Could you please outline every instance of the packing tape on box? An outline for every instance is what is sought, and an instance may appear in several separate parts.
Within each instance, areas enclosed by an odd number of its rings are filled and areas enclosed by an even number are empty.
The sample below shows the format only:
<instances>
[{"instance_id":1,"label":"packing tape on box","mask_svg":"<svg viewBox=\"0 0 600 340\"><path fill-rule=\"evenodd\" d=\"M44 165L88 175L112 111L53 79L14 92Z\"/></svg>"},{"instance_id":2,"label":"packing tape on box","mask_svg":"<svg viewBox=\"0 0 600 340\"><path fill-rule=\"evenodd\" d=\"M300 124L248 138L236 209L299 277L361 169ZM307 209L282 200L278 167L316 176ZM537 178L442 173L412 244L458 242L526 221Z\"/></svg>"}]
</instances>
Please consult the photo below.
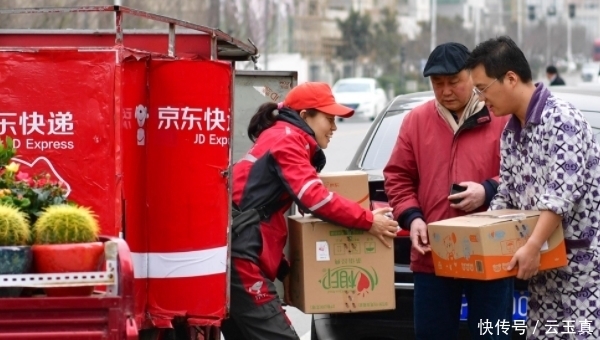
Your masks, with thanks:
<instances>
[{"instance_id":1,"label":"packing tape on box","mask_svg":"<svg viewBox=\"0 0 600 340\"><path fill-rule=\"evenodd\" d=\"M523 213L516 213L516 214L496 215L479 214L475 215L470 215L473 217L482 217L500 219L508 219L514 221L519 221L524 220L528 217Z\"/></svg>"}]
</instances>

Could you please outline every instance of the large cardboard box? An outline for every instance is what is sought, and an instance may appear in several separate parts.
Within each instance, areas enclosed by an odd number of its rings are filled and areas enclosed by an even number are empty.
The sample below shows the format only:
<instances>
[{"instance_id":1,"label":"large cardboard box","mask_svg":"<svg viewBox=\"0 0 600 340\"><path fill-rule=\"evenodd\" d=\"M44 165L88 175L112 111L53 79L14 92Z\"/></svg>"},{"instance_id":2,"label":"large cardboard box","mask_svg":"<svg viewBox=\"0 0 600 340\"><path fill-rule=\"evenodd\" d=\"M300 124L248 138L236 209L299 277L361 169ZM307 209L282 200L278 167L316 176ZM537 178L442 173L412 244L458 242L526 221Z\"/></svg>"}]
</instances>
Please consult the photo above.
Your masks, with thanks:
<instances>
[{"instance_id":1,"label":"large cardboard box","mask_svg":"<svg viewBox=\"0 0 600 340\"><path fill-rule=\"evenodd\" d=\"M366 231L354 229L349 229L333 225L308 215L304 217L298 215L287 217L290 233L290 251L291 273L290 283L292 304L305 313L325 313L356 312L395 309L394 269L393 249L387 248L377 239Z\"/></svg>"},{"instance_id":2,"label":"large cardboard box","mask_svg":"<svg viewBox=\"0 0 600 340\"><path fill-rule=\"evenodd\" d=\"M324 185L329 191L337 193L341 196L360 204L364 209L370 209L368 178L367 172L357 170L355 171L345 171L325 173L321 173L319 176Z\"/></svg>"},{"instance_id":3,"label":"large cardboard box","mask_svg":"<svg viewBox=\"0 0 600 340\"><path fill-rule=\"evenodd\" d=\"M436 275L463 278L489 280L513 276L517 275L517 267L508 272L507 266L517 249L524 245L531 234L539 217L540 211L502 210L478 213L431 223L428 226L428 235L432 250L433 261ZM562 226L559 226L542 248L540 264L540 270L551 269L567 265L566 250Z\"/></svg>"}]
</instances>

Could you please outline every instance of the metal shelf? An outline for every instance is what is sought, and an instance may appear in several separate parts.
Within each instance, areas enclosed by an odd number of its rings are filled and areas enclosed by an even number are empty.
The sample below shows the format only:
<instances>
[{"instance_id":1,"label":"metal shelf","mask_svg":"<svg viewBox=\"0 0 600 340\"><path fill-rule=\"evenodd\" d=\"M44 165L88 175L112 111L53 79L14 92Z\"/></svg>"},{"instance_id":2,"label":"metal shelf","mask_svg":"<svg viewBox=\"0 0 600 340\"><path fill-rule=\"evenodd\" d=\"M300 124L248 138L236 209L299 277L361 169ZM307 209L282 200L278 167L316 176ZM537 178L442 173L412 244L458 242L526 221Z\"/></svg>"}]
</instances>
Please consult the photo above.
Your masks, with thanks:
<instances>
[{"instance_id":1,"label":"metal shelf","mask_svg":"<svg viewBox=\"0 0 600 340\"><path fill-rule=\"evenodd\" d=\"M10 274L0 275L0 287L17 287L40 288L74 287L81 286L106 286L107 295L118 295L118 288L117 247L117 243L113 241L108 241L104 243L105 247L106 271L78 272L48 273L44 274L35 274L31 273L25 274Z\"/></svg>"}]
</instances>

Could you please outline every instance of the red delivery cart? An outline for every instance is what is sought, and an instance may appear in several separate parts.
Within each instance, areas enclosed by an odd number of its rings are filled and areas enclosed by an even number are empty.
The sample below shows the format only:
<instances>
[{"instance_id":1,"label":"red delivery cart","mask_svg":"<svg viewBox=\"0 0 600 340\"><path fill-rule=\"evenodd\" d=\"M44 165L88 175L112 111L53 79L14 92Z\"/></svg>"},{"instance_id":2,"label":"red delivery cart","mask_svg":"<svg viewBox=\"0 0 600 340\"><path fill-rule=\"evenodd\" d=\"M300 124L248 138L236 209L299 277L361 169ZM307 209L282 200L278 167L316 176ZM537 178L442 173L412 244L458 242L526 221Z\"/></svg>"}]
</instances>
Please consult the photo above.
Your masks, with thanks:
<instances>
[{"instance_id":1,"label":"red delivery cart","mask_svg":"<svg viewBox=\"0 0 600 340\"><path fill-rule=\"evenodd\" d=\"M56 31L0 30L0 137L12 136L18 151L18 161L24 166L46 171L61 179L69 188L69 198L95 210L108 248L117 246L117 254L112 260L114 279L83 284L97 285L98 291L90 297L25 297L2 299L0 303L0 338L67 339L122 339L158 337L158 329L171 328L176 320L184 322L191 338L218 339L220 323L228 314L230 195L229 176L232 154L235 61L255 60L258 52L253 45L244 43L218 30L121 6L89 6L78 8L48 8L0 10L0 14L54 14L93 12L115 15L115 31ZM128 17L140 17L164 24L164 31L127 31L122 24ZM89 306L97 309L93 317L81 311Z\"/></svg>"}]
</instances>

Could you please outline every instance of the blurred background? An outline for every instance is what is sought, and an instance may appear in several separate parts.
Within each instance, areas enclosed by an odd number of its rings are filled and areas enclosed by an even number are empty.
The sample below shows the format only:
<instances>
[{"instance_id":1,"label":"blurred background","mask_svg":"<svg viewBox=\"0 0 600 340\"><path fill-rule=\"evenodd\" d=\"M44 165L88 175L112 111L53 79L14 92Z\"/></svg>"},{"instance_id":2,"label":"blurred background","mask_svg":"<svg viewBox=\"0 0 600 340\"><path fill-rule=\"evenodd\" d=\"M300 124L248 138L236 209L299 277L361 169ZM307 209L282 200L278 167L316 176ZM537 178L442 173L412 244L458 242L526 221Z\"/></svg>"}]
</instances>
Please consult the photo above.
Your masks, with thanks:
<instances>
[{"instance_id":1,"label":"blurred background","mask_svg":"<svg viewBox=\"0 0 600 340\"><path fill-rule=\"evenodd\" d=\"M333 84L339 79L353 77L375 77L390 99L393 95L429 89L428 80L422 77L421 70L429 53L435 45L456 40L471 49L483 40L500 35L509 35L519 44L531 64L535 79L545 79L545 67L554 64L569 86L576 82L597 81L600 56L600 0L174 0L168 1L144 0L0 0L1 8L100 5L122 5L220 29L243 41L250 41L257 46L261 55L257 63L238 63L237 68L272 70L298 70L298 81L322 81ZM44 15L0 15L0 28L111 29L114 24L113 16L101 13L88 14ZM167 28L153 27L153 23L142 18L126 18L124 28L137 29ZM585 78L587 73L593 74L590 79Z\"/></svg>"}]
</instances>

